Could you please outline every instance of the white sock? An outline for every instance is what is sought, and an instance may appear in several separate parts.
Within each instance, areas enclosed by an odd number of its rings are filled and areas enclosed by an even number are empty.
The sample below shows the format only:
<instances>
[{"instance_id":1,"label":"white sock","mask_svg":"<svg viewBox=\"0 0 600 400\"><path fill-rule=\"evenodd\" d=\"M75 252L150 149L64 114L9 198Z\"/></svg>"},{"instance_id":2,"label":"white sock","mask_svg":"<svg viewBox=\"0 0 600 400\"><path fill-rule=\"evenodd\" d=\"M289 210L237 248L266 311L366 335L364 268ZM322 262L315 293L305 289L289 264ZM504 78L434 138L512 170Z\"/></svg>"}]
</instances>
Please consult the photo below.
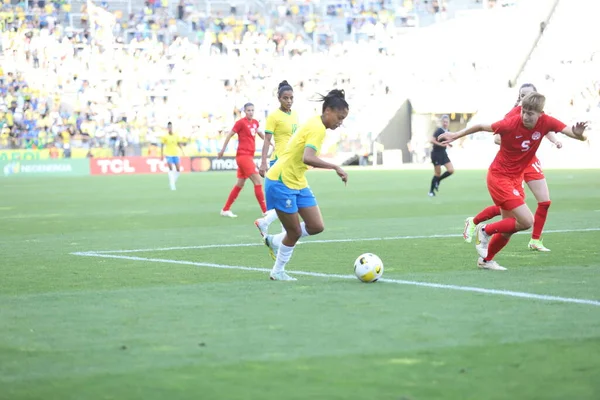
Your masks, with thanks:
<instances>
[{"instance_id":1,"label":"white sock","mask_svg":"<svg viewBox=\"0 0 600 400\"><path fill-rule=\"evenodd\" d=\"M307 231L306 229L305 222L301 222L301 230L302 232L301 237L310 236L310 235Z\"/></svg>"},{"instance_id":2,"label":"white sock","mask_svg":"<svg viewBox=\"0 0 600 400\"><path fill-rule=\"evenodd\" d=\"M173 171L174 173L174 182L176 182L180 174L180 172L178 171Z\"/></svg>"},{"instance_id":3,"label":"white sock","mask_svg":"<svg viewBox=\"0 0 600 400\"><path fill-rule=\"evenodd\" d=\"M284 232L278 233L280 234L273 235L272 240L273 245L277 247L278 246L282 246L282 241L286 234L285 230Z\"/></svg>"},{"instance_id":4,"label":"white sock","mask_svg":"<svg viewBox=\"0 0 600 400\"><path fill-rule=\"evenodd\" d=\"M284 271L286 265L289 261L291 257L295 247L289 247L281 244L278 251L276 261L274 266L272 270L273 273Z\"/></svg>"},{"instance_id":5,"label":"white sock","mask_svg":"<svg viewBox=\"0 0 600 400\"><path fill-rule=\"evenodd\" d=\"M175 171L169 170L168 174L169 182L172 186L174 184L175 180L174 174L173 172Z\"/></svg>"},{"instance_id":6,"label":"white sock","mask_svg":"<svg viewBox=\"0 0 600 400\"><path fill-rule=\"evenodd\" d=\"M265 216L264 217L265 222L266 220L267 225L269 225L278 218L277 214L275 210L276 209L272 209L267 211Z\"/></svg>"}]
</instances>

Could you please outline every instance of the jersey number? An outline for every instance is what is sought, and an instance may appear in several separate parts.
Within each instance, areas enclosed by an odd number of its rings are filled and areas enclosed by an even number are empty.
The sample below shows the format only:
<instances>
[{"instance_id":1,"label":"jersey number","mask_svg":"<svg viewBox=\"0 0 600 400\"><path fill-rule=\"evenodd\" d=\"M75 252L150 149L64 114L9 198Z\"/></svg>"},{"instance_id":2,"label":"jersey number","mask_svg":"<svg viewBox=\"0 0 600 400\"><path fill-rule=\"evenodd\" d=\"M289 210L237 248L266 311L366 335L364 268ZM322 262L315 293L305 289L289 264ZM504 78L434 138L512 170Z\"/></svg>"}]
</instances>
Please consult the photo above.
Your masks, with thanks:
<instances>
[{"instance_id":1,"label":"jersey number","mask_svg":"<svg viewBox=\"0 0 600 400\"><path fill-rule=\"evenodd\" d=\"M538 162L532 163L532 165L531 166L537 171L535 172L542 173L541 163L539 161Z\"/></svg>"},{"instance_id":2,"label":"jersey number","mask_svg":"<svg viewBox=\"0 0 600 400\"><path fill-rule=\"evenodd\" d=\"M526 140L521 143L522 151L524 152L529 150L530 149L530 145L531 141L530 140Z\"/></svg>"}]
</instances>

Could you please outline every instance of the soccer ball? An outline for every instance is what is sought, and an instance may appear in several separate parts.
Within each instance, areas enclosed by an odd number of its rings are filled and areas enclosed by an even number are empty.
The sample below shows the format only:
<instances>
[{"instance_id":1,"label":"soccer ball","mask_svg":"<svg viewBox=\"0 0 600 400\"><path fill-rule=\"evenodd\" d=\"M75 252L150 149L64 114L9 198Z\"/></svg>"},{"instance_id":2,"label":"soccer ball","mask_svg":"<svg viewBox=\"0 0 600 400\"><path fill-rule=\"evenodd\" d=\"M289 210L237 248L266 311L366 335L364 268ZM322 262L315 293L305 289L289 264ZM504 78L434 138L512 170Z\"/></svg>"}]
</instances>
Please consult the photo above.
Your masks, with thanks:
<instances>
[{"instance_id":1,"label":"soccer ball","mask_svg":"<svg viewBox=\"0 0 600 400\"><path fill-rule=\"evenodd\" d=\"M382 276L384 269L383 263L379 257L371 253L366 253L359 256L356 260L354 264L354 271L357 278L363 282L368 283L377 281Z\"/></svg>"}]
</instances>

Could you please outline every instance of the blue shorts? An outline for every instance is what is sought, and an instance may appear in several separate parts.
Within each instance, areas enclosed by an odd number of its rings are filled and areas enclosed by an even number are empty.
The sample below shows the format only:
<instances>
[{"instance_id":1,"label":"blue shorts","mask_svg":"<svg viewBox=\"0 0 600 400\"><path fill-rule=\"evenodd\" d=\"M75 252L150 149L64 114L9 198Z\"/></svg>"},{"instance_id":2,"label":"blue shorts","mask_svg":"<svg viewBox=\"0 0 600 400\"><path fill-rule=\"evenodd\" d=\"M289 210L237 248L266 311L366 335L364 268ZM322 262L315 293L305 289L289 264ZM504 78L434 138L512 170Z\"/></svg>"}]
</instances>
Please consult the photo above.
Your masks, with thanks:
<instances>
[{"instance_id":1,"label":"blue shorts","mask_svg":"<svg viewBox=\"0 0 600 400\"><path fill-rule=\"evenodd\" d=\"M180 160L180 157L178 156L166 156L166 162L169 164L179 164Z\"/></svg>"},{"instance_id":2,"label":"blue shorts","mask_svg":"<svg viewBox=\"0 0 600 400\"><path fill-rule=\"evenodd\" d=\"M308 187L299 190L288 188L285 184L280 181L265 179L265 189L267 209L275 209L290 214L297 213L299 209L317 206L317 202L312 190Z\"/></svg>"},{"instance_id":3,"label":"blue shorts","mask_svg":"<svg viewBox=\"0 0 600 400\"><path fill-rule=\"evenodd\" d=\"M273 159L275 160L270 160L269 163L269 167L271 167L276 163L277 159Z\"/></svg>"}]
</instances>

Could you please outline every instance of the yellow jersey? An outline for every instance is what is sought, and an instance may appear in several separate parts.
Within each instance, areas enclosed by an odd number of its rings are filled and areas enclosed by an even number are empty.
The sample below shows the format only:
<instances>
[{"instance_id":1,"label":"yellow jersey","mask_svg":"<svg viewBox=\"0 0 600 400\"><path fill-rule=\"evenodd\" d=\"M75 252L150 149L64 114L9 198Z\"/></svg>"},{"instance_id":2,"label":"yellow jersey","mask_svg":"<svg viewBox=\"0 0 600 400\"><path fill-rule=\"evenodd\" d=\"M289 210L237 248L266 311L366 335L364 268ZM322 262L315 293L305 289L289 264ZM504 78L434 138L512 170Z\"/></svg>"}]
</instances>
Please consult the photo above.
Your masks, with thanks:
<instances>
[{"instance_id":1,"label":"yellow jersey","mask_svg":"<svg viewBox=\"0 0 600 400\"><path fill-rule=\"evenodd\" d=\"M178 135L174 134L168 134L162 137L161 138L161 144L165 145L164 156L170 156L170 157L179 155L179 151L178 147L180 140Z\"/></svg>"},{"instance_id":2,"label":"yellow jersey","mask_svg":"<svg viewBox=\"0 0 600 400\"><path fill-rule=\"evenodd\" d=\"M283 152L287 144L298 128L298 117L294 110L289 113L284 112L279 108L268 115L265 129L265 133L273 135L275 143L273 152L271 156L271 160L277 160Z\"/></svg>"},{"instance_id":3,"label":"yellow jersey","mask_svg":"<svg viewBox=\"0 0 600 400\"><path fill-rule=\"evenodd\" d=\"M312 148L319 153L325 137L326 127L322 124L321 116L317 116L310 119L293 135L277 161L267 172L267 178L273 180L279 180L289 188L299 190L308 187L308 183L305 177L305 173L309 167L303 161L303 155L306 147Z\"/></svg>"}]
</instances>

